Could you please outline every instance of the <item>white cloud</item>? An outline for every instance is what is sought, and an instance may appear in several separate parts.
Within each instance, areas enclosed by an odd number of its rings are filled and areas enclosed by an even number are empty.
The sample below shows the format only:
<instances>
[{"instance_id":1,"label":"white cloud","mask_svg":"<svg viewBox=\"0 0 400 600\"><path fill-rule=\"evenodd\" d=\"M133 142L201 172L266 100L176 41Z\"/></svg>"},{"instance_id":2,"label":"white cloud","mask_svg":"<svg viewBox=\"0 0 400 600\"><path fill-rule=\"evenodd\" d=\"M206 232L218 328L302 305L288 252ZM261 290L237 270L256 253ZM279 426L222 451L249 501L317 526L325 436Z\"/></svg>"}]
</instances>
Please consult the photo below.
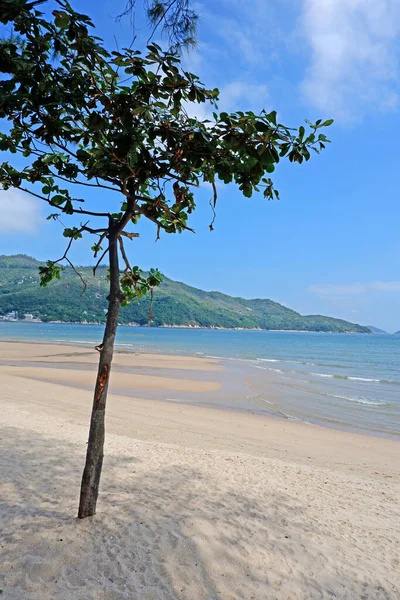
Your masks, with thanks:
<instances>
[{"instance_id":1,"label":"white cloud","mask_svg":"<svg viewBox=\"0 0 400 600\"><path fill-rule=\"evenodd\" d=\"M217 104L217 109L208 103L204 103L200 104L191 102L185 102L184 107L189 117L196 118L200 120L208 119L213 120L212 113L215 112L219 113L223 111L232 112L239 110L245 111L252 110L259 113L262 109L268 109L269 105L269 96L267 86L260 84L247 83L244 81L233 81L221 87L220 92L220 99Z\"/></svg>"},{"instance_id":2,"label":"white cloud","mask_svg":"<svg viewBox=\"0 0 400 600\"><path fill-rule=\"evenodd\" d=\"M364 294L368 292L400 292L400 281L385 282L383 281L374 281L370 282L359 283L361 282L346 284L313 284L308 287L308 291L321 297L331 297L329 298L347 297Z\"/></svg>"},{"instance_id":3,"label":"white cloud","mask_svg":"<svg viewBox=\"0 0 400 600\"><path fill-rule=\"evenodd\" d=\"M279 4L262 0L253 0L250 6L241 0L221 0L222 10L214 21L218 28L218 33L224 41L241 60L259 70L261 66L279 59L279 54L276 50L276 43L282 40L283 33L281 29L282 22Z\"/></svg>"},{"instance_id":4,"label":"white cloud","mask_svg":"<svg viewBox=\"0 0 400 600\"><path fill-rule=\"evenodd\" d=\"M242 81L232 81L220 89L220 100L218 104L220 110L231 112L239 109L244 111L248 110L259 111L264 108L268 109L269 96L267 87L263 84L253 84Z\"/></svg>"},{"instance_id":5,"label":"white cloud","mask_svg":"<svg viewBox=\"0 0 400 600\"><path fill-rule=\"evenodd\" d=\"M37 232L42 221L40 202L27 194L12 188L6 191L0 190L0 231L4 233L33 233Z\"/></svg>"},{"instance_id":6,"label":"white cloud","mask_svg":"<svg viewBox=\"0 0 400 600\"><path fill-rule=\"evenodd\" d=\"M400 95L398 80L399 73L398 54L400 43L400 0L303 0L303 13L301 17L301 29L311 48L311 64L302 85L302 90L307 100L314 106L335 116L347 119L362 115L370 110L392 110L398 106Z\"/></svg>"}]
</instances>

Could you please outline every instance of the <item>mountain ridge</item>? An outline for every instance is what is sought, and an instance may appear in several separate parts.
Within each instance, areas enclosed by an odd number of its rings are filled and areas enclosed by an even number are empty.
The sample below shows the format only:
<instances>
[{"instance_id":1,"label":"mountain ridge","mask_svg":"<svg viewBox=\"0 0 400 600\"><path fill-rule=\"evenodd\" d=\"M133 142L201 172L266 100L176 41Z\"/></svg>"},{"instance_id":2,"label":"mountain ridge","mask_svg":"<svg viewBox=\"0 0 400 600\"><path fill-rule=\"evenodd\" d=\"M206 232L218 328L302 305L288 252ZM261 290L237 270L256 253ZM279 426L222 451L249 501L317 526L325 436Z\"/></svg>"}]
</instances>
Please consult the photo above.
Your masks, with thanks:
<instances>
[{"instance_id":1,"label":"mountain ridge","mask_svg":"<svg viewBox=\"0 0 400 600\"><path fill-rule=\"evenodd\" d=\"M370 329L371 333L376 334L385 334L389 335L388 332L377 327L369 325L365 326L368 327Z\"/></svg>"},{"instance_id":2,"label":"mountain ridge","mask_svg":"<svg viewBox=\"0 0 400 600\"><path fill-rule=\"evenodd\" d=\"M311 331L320 331L346 333L370 333L369 328L340 319L318 315L302 315L270 299L232 297L217 291L208 292L165 277L161 286L154 291L153 325L164 327L190 327ZM106 267L101 266L95 279L92 274L92 268L87 266L77 267L89 284L85 294L81 297L82 285L70 267L66 267L59 280L52 282L44 289L39 286L38 267L42 263L29 255L0 255L0 317L16 311L18 317L28 314L30 320L73 322L104 322L107 293ZM148 325L150 300L146 298L121 310L120 324Z\"/></svg>"}]
</instances>

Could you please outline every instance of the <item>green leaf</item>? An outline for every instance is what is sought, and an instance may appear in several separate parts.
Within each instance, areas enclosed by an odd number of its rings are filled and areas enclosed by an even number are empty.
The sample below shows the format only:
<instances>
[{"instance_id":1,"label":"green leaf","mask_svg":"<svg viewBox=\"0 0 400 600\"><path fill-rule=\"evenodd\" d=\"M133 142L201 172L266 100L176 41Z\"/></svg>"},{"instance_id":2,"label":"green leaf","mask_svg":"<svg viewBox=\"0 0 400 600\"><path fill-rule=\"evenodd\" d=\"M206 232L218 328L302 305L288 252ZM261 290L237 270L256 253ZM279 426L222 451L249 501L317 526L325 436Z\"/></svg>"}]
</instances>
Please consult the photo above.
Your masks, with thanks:
<instances>
[{"instance_id":1,"label":"green leaf","mask_svg":"<svg viewBox=\"0 0 400 600\"><path fill-rule=\"evenodd\" d=\"M61 195L57 194L50 199L50 204L54 206L61 206L67 199L66 197Z\"/></svg>"},{"instance_id":2,"label":"green leaf","mask_svg":"<svg viewBox=\"0 0 400 600\"><path fill-rule=\"evenodd\" d=\"M81 238L82 238L82 234L80 230L76 227L72 227L74 228L65 228L63 232L63 236L68 238L72 238L75 240Z\"/></svg>"},{"instance_id":3,"label":"green leaf","mask_svg":"<svg viewBox=\"0 0 400 600\"><path fill-rule=\"evenodd\" d=\"M55 25L61 29L67 29L69 25L70 21L70 19L69 15L65 12L61 11L55 11L57 10L53 11L53 15L55 16Z\"/></svg>"},{"instance_id":4,"label":"green leaf","mask_svg":"<svg viewBox=\"0 0 400 600\"><path fill-rule=\"evenodd\" d=\"M266 115L266 118L272 123L276 126L277 124L277 113L276 111L272 111Z\"/></svg>"}]
</instances>

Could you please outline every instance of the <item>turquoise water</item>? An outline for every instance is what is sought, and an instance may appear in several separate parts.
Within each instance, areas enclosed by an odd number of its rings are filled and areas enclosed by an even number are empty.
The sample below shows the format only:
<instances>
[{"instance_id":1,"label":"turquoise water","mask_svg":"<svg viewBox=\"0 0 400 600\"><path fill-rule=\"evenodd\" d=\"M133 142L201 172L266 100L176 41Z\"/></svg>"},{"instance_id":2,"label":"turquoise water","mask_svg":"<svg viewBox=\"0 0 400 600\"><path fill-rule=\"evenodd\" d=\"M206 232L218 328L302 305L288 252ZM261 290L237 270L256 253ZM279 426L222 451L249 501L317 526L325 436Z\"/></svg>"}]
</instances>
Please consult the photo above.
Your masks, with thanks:
<instances>
[{"instance_id":1,"label":"turquoise water","mask_svg":"<svg viewBox=\"0 0 400 600\"><path fill-rule=\"evenodd\" d=\"M222 378L223 392L215 395L213 404L303 421L309 423L392 436L400 436L400 336L378 335L356 335L286 332L209 330L140 328L120 326L116 343L120 350L189 355L197 354L222 358L225 369ZM102 341L102 326L88 325L26 323L0 323L0 338L84 344ZM185 397L176 394L174 400L207 404L202 398Z\"/></svg>"}]
</instances>

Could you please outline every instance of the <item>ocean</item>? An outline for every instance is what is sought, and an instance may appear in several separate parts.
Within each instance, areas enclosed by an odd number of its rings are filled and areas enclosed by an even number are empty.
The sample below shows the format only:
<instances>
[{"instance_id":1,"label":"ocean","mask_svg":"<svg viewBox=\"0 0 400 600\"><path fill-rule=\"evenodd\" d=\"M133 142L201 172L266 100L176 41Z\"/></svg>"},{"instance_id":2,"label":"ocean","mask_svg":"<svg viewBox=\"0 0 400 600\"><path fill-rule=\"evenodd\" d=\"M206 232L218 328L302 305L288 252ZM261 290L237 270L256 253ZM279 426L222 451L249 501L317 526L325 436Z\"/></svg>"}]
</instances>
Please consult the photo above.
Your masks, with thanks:
<instances>
[{"instance_id":1,"label":"ocean","mask_svg":"<svg viewBox=\"0 0 400 600\"><path fill-rule=\"evenodd\" d=\"M400 335L356 335L292 332L246 331L126 327L120 326L117 338L117 348L121 351L197 355L219 358L225 369L218 375L222 384L221 391L211 395L175 393L172 399L160 392L152 397L173 402L183 402L245 411L307 423L311 426L326 426L382 436L400 437ZM0 339L80 344L101 343L103 327L95 325L0 322Z\"/></svg>"}]
</instances>

